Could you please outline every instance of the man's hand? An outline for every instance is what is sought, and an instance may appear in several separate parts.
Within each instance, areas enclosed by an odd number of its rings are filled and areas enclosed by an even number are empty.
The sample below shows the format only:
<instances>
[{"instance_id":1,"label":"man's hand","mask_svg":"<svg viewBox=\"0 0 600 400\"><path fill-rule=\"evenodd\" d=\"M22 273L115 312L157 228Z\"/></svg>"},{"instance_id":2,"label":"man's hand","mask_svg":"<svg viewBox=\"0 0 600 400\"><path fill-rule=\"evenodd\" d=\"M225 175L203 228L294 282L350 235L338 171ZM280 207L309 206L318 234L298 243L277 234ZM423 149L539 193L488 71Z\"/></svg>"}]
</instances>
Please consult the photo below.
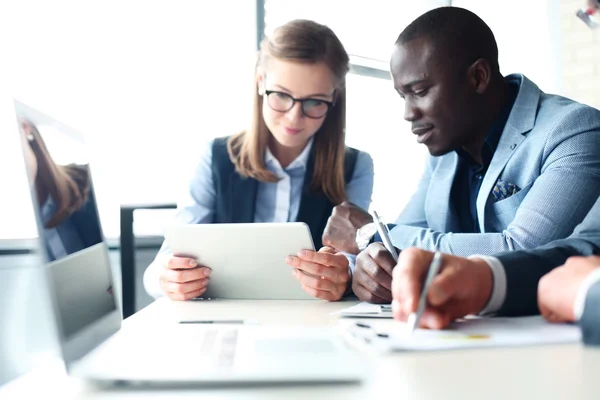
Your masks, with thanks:
<instances>
[{"instance_id":1,"label":"man's hand","mask_svg":"<svg viewBox=\"0 0 600 400\"><path fill-rule=\"evenodd\" d=\"M163 289L167 296L174 300L188 300L200 296L206 291L211 271L209 267L199 266L195 259L180 257L171 256L173 257L166 258L160 272L160 282Z\"/></svg>"},{"instance_id":2,"label":"man's hand","mask_svg":"<svg viewBox=\"0 0 600 400\"><path fill-rule=\"evenodd\" d=\"M372 243L363 251L358 255L352 281L352 288L354 293L360 300L380 304L390 303L392 299L392 295L391 291L392 285L392 272L396 264L391 256L382 243Z\"/></svg>"},{"instance_id":3,"label":"man's hand","mask_svg":"<svg viewBox=\"0 0 600 400\"><path fill-rule=\"evenodd\" d=\"M348 202L344 202L334 208L332 214L329 218L322 237L322 241L324 245L335 249L338 251L353 254L358 254L359 250L356 244L356 233L358 229L368 223L372 222L372 216L366 211Z\"/></svg>"},{"instance_id":4,"label":"man's hand","mask_svg":"<svg viewBox=\"0 0 600 400\"><path fill-rule=\"evenodd\" d=\"M542 315L549 321L554 322L571 322L575 321L574 308L576 297L583 281L591 272L600 267L600 257L596 256L588 257L570 257L563 266L557 268L544 276L540 281L538 287L538 306Z\"/></svg>"},{"instance_id":5,"label":"man's hand","mask_svg":"<svg viewBox=\"0 0 600 400\"><path fill-rule=\"evenodd\" d=\"M493 286L493 278L491 270L485 261L478 259L468 259L444 254L439 274L434 278L427 294L427 307L420 321L420 328L441 329L447 326L455 319L480 312L486 305L491 295ZM435 253L414 248L403 250L400 254L398 263L393 272L393 282L392 286L393 300L392 307L395 319L405 321L411 313L416 312L423 284L433 257Z\"/></svg>"},{"instance_id":6,"label":"man's hand","mask_svg":"<svg viewBox=\"0 0 600 400\"><path fill-rule=\"evenodd\" d=\"M300 282L304 291L314 297L330 301L336 301L342 298L348 287L348 283L350 278L348 269L349 263L347 258L342 254L337 254L335 250L329 247L323 247L317 252L306 250L302 250L295 256L287 256L286 263L295 268L292 272L294 277Z\"/></svg>"}]
</instances>

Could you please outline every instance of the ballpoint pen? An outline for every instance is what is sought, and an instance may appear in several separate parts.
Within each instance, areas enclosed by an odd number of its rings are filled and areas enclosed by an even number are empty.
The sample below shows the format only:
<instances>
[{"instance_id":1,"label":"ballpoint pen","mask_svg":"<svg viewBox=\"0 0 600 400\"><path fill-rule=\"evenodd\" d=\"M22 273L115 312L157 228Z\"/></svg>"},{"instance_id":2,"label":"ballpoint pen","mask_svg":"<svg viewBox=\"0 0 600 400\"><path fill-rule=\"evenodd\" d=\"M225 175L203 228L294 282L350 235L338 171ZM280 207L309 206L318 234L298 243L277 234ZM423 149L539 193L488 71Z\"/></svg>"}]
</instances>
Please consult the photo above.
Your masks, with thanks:
<instances>
[{"instance_id":1,"label":"ballpoint pen","mask_svg":"<svg viewBox=\"0 0 600 400\"><path fill-rule=\"evenodd\" d=\"M432 282L434 277L438 274L442 264L442 252L436 252L429 267L429 268L420 296L418 306L416 312L409 315L407 324L409 328L409 333L412 334L418 325L426 306L427 298L427 293Z\"/></svg>"},{"instance_id":2,"label":"ballpoint pen","mask_svg":"<svg viewBox=\"0 0 600 400\"><path fill-rule=\"evenodd\" d=\"M598 2L598 6L594 7L592 6L585 9L581 9L576 12L577 17L583 21L587 25L592 29L596 29L600 26L600 22L595 18L594 19L594 15L597 11L597 8L600 7L600 2Z\"/></svg>"},{"instance_id":3,"label":"ballpoint pen","mask_svg":"<svg viewBox=\"0 0 600 400\"><path fill-rule=\"evenodd\" d=\"M391 255L395 262L399 261L398 260L398 254L390 239L389 235L389 231L387 225L383 224L376 211L373 211L373 217L379 234L387 250Z\"/></svg>"}]
</instances>

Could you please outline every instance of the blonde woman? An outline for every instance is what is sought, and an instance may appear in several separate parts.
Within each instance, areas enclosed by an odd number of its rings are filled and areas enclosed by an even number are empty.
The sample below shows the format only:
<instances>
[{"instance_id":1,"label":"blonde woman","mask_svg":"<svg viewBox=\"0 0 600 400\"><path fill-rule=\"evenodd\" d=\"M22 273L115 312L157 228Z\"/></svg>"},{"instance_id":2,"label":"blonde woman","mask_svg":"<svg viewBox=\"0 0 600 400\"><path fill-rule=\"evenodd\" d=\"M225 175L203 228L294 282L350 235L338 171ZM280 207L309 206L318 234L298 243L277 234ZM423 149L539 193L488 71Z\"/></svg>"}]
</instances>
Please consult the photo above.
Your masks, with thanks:
<instances>
[{"instance_id":1,"label":"blonde woman","mask_svg":"<svg viewBox=\"0 0 600 400\"><path fill-rule=\"evenodd\" d=\"M178 205L177 220L184 223L305 222L310 228L316 248L320 248L322 234L334 206L347 201L367 209L370 203L373 185L373 162L368 154L345 146L345 121L346 101L345 78L349 68L349 57L333 30L309 20L294 20L278 28L262 43L255 73L256 92L251 123L247 130L233 136L215 139L200 156L200 162L191 181L187 195ZM145 272L144 283L147 292L154 297L166 295L175 300L186 300L203 295L210 282L210 266L200 266L192 259L172 256L164 244L156 259ZM332 301L340 299L349 288L350 274L346 257L327 247L317 252L302 252L287 259L290 269L305 291L316 297Z\"/></svg>"}]
</instances>

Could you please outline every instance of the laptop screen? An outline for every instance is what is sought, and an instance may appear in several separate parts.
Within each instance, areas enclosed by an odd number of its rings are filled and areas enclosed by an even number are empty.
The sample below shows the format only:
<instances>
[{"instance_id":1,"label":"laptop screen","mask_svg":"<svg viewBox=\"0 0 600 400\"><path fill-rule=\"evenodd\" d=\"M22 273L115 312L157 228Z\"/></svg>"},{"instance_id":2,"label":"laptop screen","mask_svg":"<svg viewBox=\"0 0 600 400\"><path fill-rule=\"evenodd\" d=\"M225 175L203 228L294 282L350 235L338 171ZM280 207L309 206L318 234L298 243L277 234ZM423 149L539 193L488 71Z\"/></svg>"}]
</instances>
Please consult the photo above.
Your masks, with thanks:
<instances>
[{"instance_id":1,"label":"laptop screen","mask_svg":"<svg viewBox=\"0 0 600 400\"><path fill-rule=\"evenodd\" d=\"M45 260L60 333L63 340L68 340L82 330L117 309L113 293L110 266L99 219L95 193L93 188L86 145L81 134L65 125L21 103L15 102L19 130L37 223L41 253Z\"/></svg>"}]
</instances>

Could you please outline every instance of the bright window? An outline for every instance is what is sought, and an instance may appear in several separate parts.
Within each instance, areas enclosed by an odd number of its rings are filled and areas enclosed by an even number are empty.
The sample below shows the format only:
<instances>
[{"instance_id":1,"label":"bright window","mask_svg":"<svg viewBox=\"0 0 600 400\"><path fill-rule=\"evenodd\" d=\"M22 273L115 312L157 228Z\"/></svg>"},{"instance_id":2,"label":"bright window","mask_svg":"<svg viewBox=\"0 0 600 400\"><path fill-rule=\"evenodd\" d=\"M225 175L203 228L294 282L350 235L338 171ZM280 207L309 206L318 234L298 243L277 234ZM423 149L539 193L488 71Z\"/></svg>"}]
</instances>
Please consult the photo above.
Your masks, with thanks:
<instances>
[{"instance_id":1,"label":"bright window","mask_svg":"<svg viewBox=\"0 0 600 400\"><path fill-rule=\"evenodd\" d=\"M2 193L0 200L0 239L35 236L35 231L12 102L13 97L59 120L84 134L91 146L90 154L99 207L105 234L109 237L119 236L119 204L174 202L183 186L183 178L196 163L199 149L210 138L236 133L247 125L256 45L255 3L247 0L193 1L106 1L93 3L76 1L23 1L3 3L0 15L0 36L4 47L0 48L3 61L0 71L0 162ZM160 233L157 224L150 223L140 228L141 233Z\"/></svg>"},{"instance_id":2,"label":"bright window","mask_svg":"<svg viewBox=\"0 0 600 400\"><path fill-rule=\"evenodd\" d=\"M364 58L383 61L387 64L395 40L404 27L421 14L433 8L449 4L448 0L418 0L414 1L382 0L358 1L336 0L308 0L300 1L278 0L265 0L265 32L268 36L274 28L290 20L299 18L310 19L327 25L334 30L350 54Z\"/></svg>"},{"instance_id":3,"label":"bright window","mask_svg":"<svg viewBox=\"0 0 600 400\"><path fill-rule=\"evenodd\" d=\"M0 72L0 181L0 239L33 236L35 231L12 103L14 97L82 132L92 145L90 155L104 232L109 237L119 236L119 204L175 202L189 170L196 164L198 148L210 138L233 134L246 126L249 117L256 44L255 1L243 0L199 1L195 0L153 1L136 0L99 2L22 0L4 3L0 15L0 37L11 39L0 41L3 63ZM389 80L372 77L368 75L350 74L348 78L347 144L369 152L375 160L376 175L373 206L388 220L394 219L413 193L424 165L426 149L416 143L407 123L402 120L403 106ZM426 10L449 3L441 0L406 1L388 0L355 1L337 0L265 0L265 30L268 35L274 27L295 18L309 18L331 26L343 42L354 65L374 68L385 78L394 41L405 26ZM545 0L502 2L463 0L451 3L471 9L489 23L498 39L502 72L524 72L545 91L558 91L557 25L550 3ZM160 227L169 219L152 211L136 229L137 234L160 234ZM528 35L513 27L527 27Z\"/></svg>"}]
</instances>

